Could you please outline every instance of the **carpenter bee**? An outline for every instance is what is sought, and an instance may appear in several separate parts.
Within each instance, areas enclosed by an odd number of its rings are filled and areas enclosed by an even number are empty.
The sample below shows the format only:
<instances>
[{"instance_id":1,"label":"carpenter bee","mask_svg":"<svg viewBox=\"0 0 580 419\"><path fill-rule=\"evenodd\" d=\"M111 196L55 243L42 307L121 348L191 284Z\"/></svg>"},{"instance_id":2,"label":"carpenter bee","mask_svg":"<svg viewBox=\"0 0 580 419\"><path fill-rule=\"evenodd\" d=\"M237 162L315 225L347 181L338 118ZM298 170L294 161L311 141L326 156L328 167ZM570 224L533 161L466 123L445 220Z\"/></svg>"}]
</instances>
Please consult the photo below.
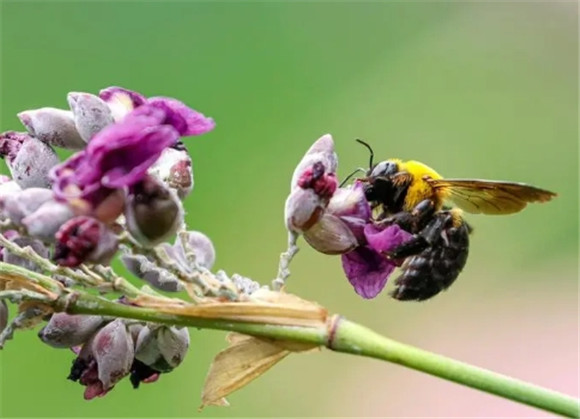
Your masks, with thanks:
<instances>
[{"instance_id":1,"label":"carpenter bee","mask_svg":"<svg viewBox=\"0 0 580 419\"><path fill-rule=\"evenodd\" d=\"M363 184L365 196L373 211L373 222L382 225L396 224L414 236L390 252L386 256L397 261L403 261L401 274L395 281L395 288L390 295L399 300L426 300L446 289L455 281L466 263L469 247L469 235L473 230L463 217L463 213L500 215L520 212L528 203L549 201L557 194L522 183L471 179L444 179L434 170L421 162L392 159L373 164L374 152L368 144L356 139L370 151L369 167L365 177L359 179Z\"/></svg>"}]
</instances>

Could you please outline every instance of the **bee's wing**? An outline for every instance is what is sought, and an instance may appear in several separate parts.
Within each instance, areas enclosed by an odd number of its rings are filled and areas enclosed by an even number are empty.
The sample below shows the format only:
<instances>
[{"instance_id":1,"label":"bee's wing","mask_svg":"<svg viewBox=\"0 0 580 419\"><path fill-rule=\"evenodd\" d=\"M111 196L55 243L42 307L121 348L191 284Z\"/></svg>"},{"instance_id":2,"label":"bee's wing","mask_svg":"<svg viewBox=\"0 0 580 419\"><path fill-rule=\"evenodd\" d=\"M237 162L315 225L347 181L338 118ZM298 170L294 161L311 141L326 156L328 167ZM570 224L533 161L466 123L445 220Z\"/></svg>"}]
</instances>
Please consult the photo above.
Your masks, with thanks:
<instances>
[{"instance_id":1,"label":"bee's wing","mask_svg":"<svg viewBox=\"0 0 580 419\"><path fill-rule=\"evenodd\" d=\"M509 214L521 211L529 202L547 202L557 195L552 192L521 183L470 179L435 179L427 178L426 181L435 189L442 189L448 200L467 212L477 214Z\"/></svg>"}]
</instances>

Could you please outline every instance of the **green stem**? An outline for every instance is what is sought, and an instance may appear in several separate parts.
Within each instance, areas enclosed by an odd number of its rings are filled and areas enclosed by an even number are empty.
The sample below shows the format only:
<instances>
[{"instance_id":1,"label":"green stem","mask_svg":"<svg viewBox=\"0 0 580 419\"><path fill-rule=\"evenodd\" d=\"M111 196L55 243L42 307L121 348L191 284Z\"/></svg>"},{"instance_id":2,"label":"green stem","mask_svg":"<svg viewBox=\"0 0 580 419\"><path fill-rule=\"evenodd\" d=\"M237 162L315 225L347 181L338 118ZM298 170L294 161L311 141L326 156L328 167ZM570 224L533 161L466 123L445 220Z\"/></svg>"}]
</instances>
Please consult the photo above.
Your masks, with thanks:
<instances>
[{"instance_id":1,"label":"green stem","mask_svg":"<svg viewBox=\"0 0 580 419\"><path fill-rule=\"evenodd\" d=\"M343 319L337 327L332 345L333 350L379 359L398 364L489 393L564 416L574 418L580 417L580 405L577 399L519 380L420 349L384 337L367 328Z\"/></svg>"},{"instance_id":2,"label":"green stem","mask_svg":"<svg viewBox=\"0 0 580 419\"><path fill-rule=\"evenodd\" d=\"M571 397L506 376L473 366L401 343L382 336L369 329L336 316L328 327L306 327L286 326L201 318L179 315L164 314L152 309L142 308L117 304L103 298L80 292L77 298L67 302L66 312L77 314L97 314L128 318L160 323L231 331L269 338L316 344L327 347L334 351L369 357L394 363L521 403L572 418L580 418L579 401Z\"/></svg>"}]
</instances>

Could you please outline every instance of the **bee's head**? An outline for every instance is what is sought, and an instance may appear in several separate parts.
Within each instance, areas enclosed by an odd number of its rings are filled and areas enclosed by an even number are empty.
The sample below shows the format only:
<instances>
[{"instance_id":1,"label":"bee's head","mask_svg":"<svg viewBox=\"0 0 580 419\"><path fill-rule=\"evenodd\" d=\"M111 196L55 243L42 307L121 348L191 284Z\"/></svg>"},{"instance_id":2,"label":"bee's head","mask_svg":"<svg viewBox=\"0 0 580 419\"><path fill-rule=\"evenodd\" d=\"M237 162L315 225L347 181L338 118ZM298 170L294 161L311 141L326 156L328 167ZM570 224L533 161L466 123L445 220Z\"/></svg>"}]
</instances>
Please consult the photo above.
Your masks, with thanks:
<instances>
[{"instance_id":1,"label":"bee's head","mask_svg":"<svg viewBox=\"0 0 580 419\"><path fill-rule=\"evenodd\" d=\"M386 160L378 163L374 166L371 166L367 173L367 177L372 178L379 178L377 177L388 179L399 171L399 166L397 162L393 160Z\"/></svg>"}]
</instances>

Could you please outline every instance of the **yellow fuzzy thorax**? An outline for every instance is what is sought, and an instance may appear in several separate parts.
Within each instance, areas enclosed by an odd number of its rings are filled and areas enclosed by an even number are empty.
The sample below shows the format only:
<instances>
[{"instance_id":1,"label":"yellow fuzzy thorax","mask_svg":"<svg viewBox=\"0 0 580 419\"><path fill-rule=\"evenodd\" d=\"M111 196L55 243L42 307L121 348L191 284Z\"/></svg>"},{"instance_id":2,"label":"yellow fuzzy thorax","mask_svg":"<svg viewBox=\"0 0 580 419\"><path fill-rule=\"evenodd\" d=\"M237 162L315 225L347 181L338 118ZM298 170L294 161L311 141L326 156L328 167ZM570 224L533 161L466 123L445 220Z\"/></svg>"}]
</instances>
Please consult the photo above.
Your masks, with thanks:
<instances>
[{"instance_id":1,"label":"yellow fuzzy thorax","mask_svg":"<svg viewBox=\"0 0 580 419\"><path fill-rule=\"evenodd\" d=\"M436 191L422 178L426 175L432 179L441 179L442 177L435 170L420 162L416 161L408 161L404 162L393 159L399 164L399 171L408 173L413 178L406 195L404 210L410 211L419 203L426 199L431 199L435 202L436 210L441 209L446 194L442 191Z\"/></svg>"}]
</instances>

